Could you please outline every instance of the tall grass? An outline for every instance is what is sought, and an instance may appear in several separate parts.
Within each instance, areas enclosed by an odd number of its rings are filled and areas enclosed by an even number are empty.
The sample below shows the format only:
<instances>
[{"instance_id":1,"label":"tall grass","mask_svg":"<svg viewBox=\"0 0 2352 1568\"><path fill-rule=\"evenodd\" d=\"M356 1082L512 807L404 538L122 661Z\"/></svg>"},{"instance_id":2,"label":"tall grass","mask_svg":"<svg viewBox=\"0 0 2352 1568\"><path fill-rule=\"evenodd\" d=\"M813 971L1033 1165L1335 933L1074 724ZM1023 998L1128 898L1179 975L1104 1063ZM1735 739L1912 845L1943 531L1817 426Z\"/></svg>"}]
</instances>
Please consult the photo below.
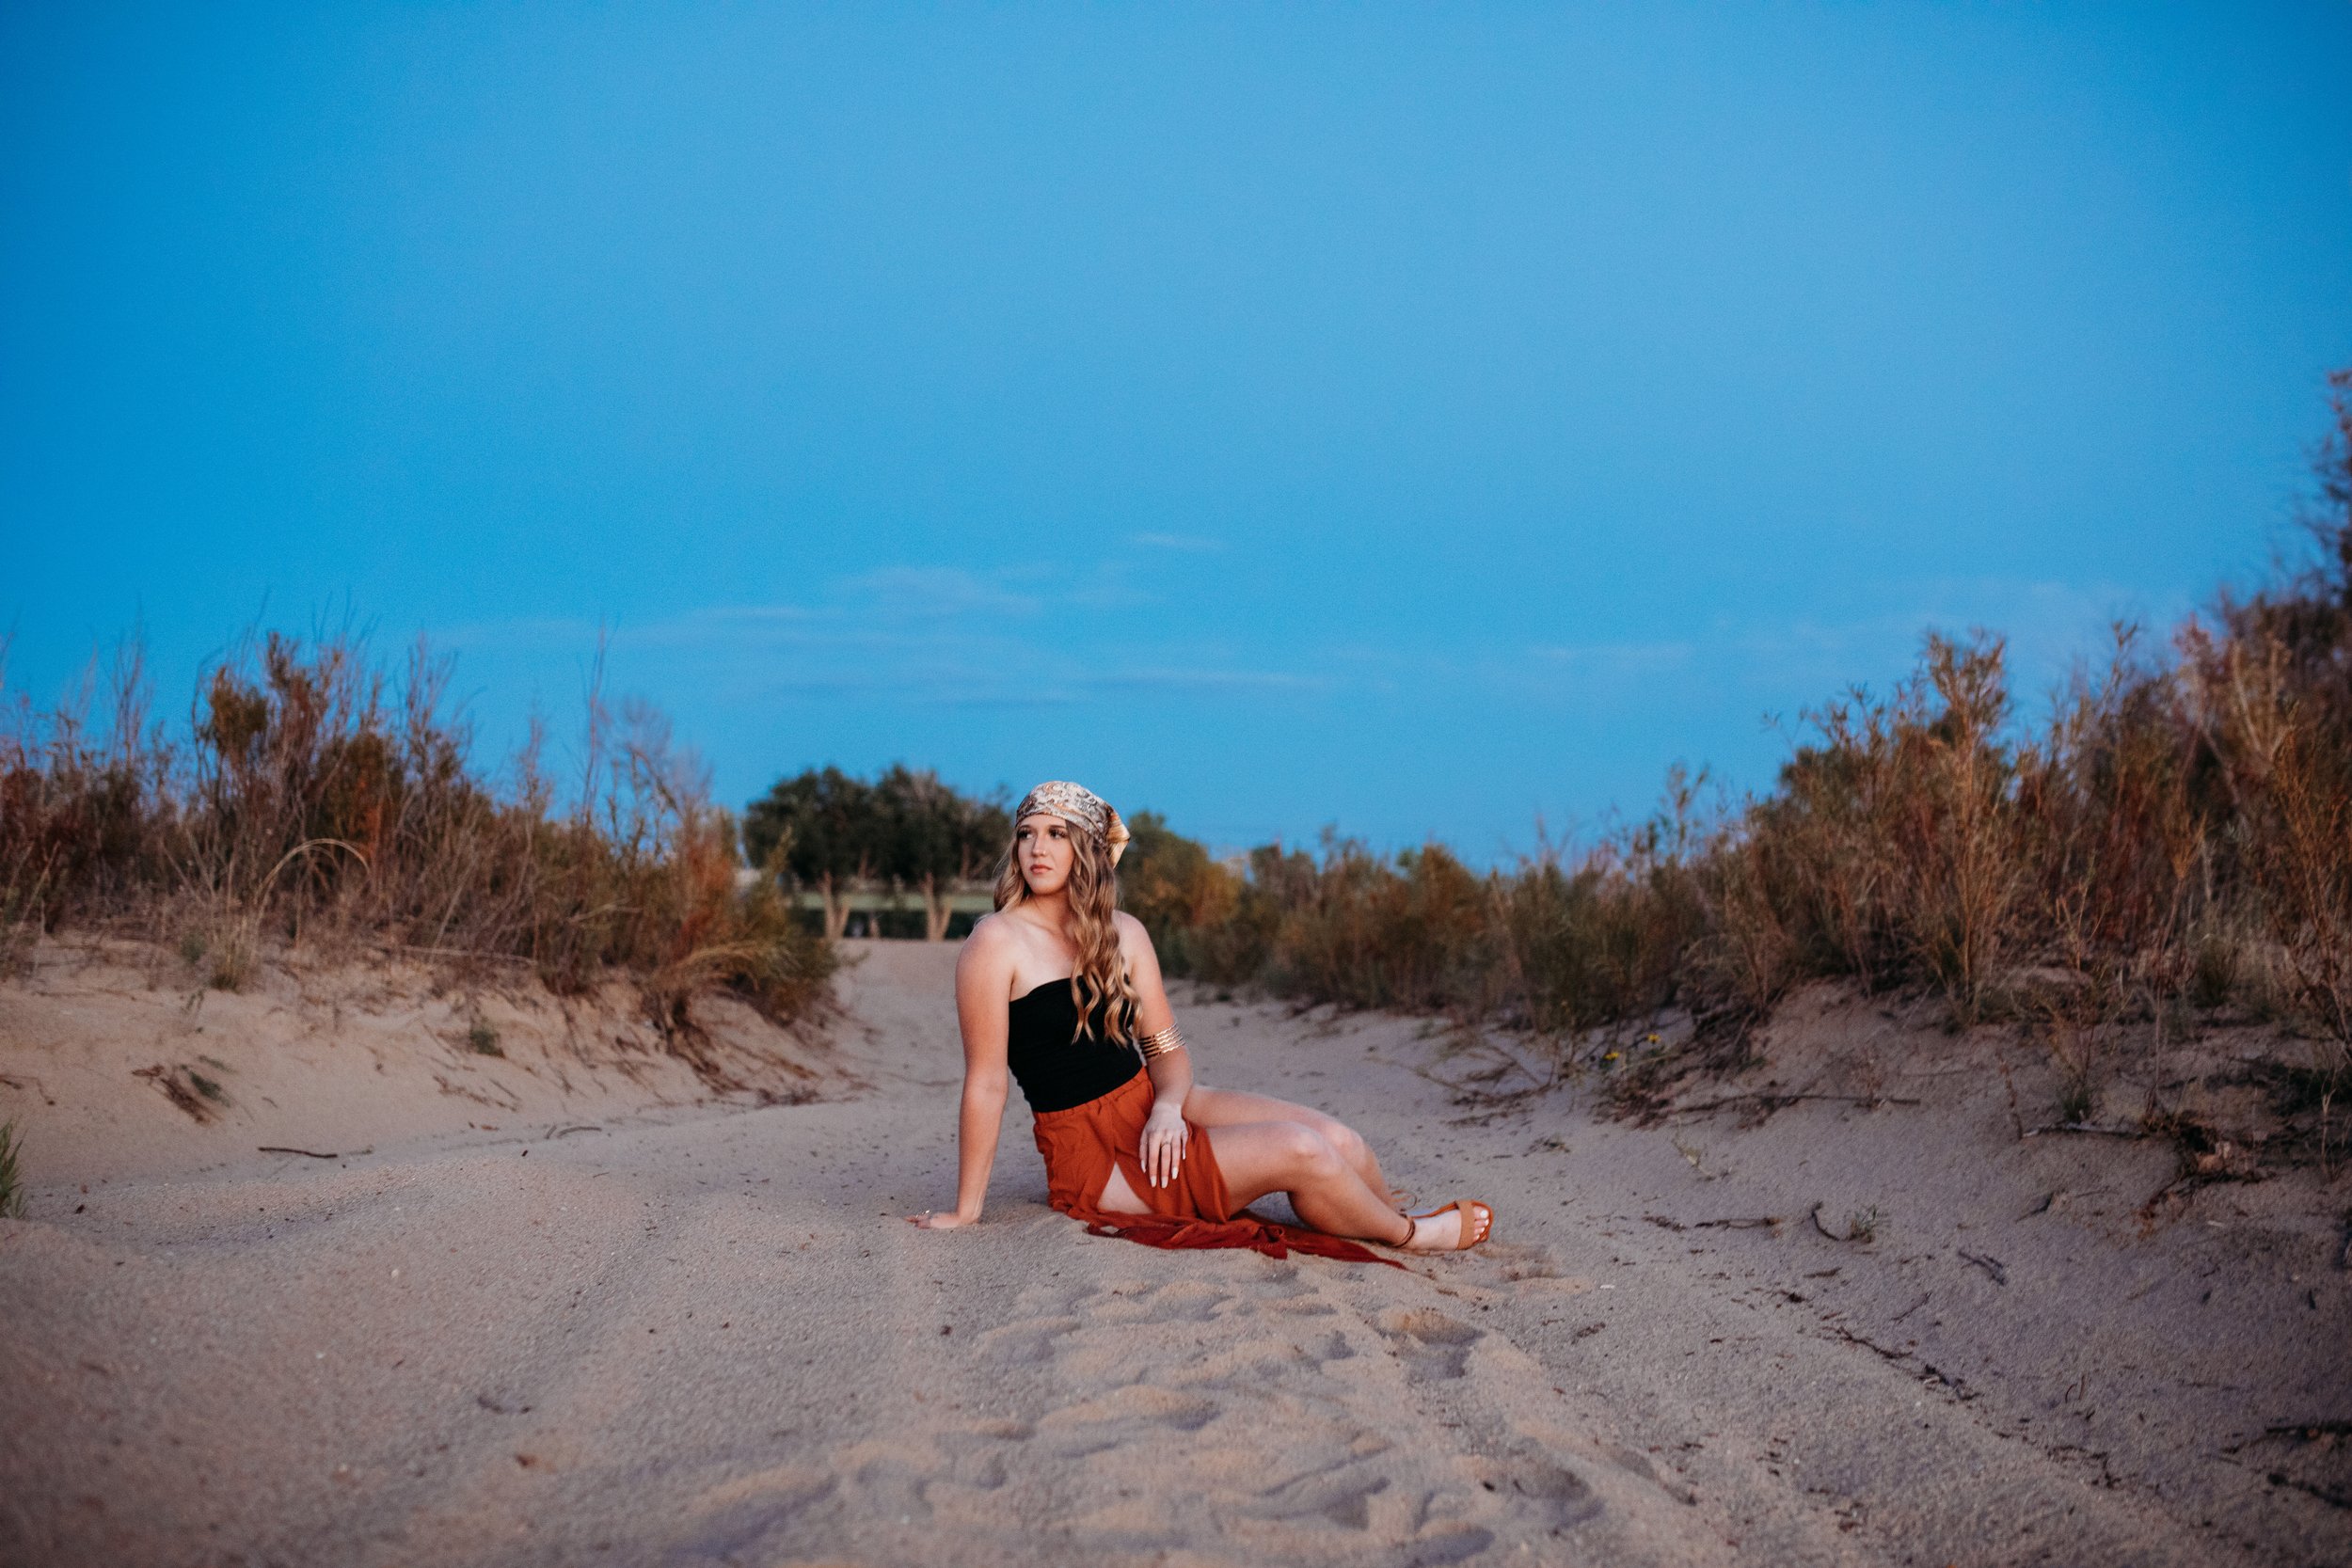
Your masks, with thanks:
<instances>
[{"instance_id":1,"label":"tall grass","mask_svg":"<svg viewBox=\"0 0 2352 1568\"><path fill-rule=\"evenodd\" d=\"M706 987L728 987L779 1020L801 1011L823 990L835 959L828 943L803 929L769 881L739 894L733 823L710 803L656 713L631 705L616 715L594 693L579 774L563 792L543 768L536 732L501 784L470 764L470 734L445 703L450 666L418 646L393 673L372 662L349 636L302 641L272 633L205 672L184 723L155 721L139 650L130 645L76 699L41 710L19 693L0 700L0 958L21 953L34 934L72 926L167 941L221 989L243 985L270 943L367 941L436 954L523 959L557 992L581 992L614 973L635 978L665 1032L691 1032L690 999Z\"/></svg>"},{"instance_id":2,"label":"tall grass","mask_svg":"<svg viewBox=\"0 0 2352 1568\"><path fill-rule=\"evenodd\" d=\"M1809 711L1772 790L1733 807L1706 810L1701 783L1675 774L1656 816L1572 859L1548 850L1513 868L1478 875L1434 844L1388 860L1329 836L1318 855L1261 848L1236 870L1162 832L1139 833L1126 896L1178 969L1218 983L1251 981L1300 999L1506 1019L1552 1034L1642 1019L1671 1004L1690 1008L1706 1035L1735 1043L1797 983L1826 976L1938 994L1961 1025L2025 1011L2074 1025L2187 1009L2228 1008L2289 1023L2318 1040L2323 1094L2352 1086L2352 372L2331 377L2336 434L2323 449L2312 559L2178 626L2166 650L2123 627L2103 661L2070 683L2042 723L2020 721L2000 639L1928 637L1915 672L1883 695L1855 690Z\"/></svg>"}]
</instances>

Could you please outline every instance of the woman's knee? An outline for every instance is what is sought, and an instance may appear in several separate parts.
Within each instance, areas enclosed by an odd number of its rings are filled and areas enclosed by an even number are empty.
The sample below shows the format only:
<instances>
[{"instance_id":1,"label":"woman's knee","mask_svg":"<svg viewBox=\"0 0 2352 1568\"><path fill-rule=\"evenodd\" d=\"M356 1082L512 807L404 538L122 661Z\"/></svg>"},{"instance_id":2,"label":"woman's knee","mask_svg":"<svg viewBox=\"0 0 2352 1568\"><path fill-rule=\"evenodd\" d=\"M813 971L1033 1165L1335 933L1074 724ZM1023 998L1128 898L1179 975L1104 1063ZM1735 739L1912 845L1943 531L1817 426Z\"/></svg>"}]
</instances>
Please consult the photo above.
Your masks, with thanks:
<instances>
[{"instance_id":1,"label":"woman's knee","mask_svg":"<svg viewBox=\"0 0 2352 1568\"><path fill-rule=\"evenodd\" d=\"M1241 1203L1270 1191L1315 1190L1339 1178L1347 1168L1331 1144L1311 1127L1286 1120L1208 1128L1207 1133L1233 1196Z\"/></svg>"},{"instance_id":2,"label":"woman's knee","mask_svg":"<svg viewBox=\"0 0 2352 1568\"><path fill-rule=\"evenodd\" d=\"M1351 1128L1336 1120L1327 1118L1316 1129L1341 1159L1351 1166L1360 1165L1370 1153L1366 1141Z\"/></svg>"},{"instance_id":3,"label":"woman's knee","mask_svg":"<svg viewBox=\"0 0 2352 1568\"><path fill-rule=\"evenodd\" d=\"M1290 1124L1286 1134L1290 1162L1297 1168L1302 1179L1310 1181L1326 1180L1337 1176L1346 1166L1343 1156L1330 1140L1315 1128L1300 1124Z\"/></svg>"}]
</instances>

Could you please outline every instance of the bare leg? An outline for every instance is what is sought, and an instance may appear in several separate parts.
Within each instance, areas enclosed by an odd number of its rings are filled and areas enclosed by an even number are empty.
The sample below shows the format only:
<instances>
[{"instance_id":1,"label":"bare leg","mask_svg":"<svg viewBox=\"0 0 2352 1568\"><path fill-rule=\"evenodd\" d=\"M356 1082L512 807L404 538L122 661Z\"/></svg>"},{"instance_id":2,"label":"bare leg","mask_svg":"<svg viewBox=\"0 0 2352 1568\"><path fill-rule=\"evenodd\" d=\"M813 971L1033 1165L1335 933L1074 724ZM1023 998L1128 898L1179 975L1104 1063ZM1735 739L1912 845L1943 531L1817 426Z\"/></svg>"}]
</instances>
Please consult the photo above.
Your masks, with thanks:
<instances>
[{"instance_id":1,"label":"bare leg","mask_svg":"<svg viewBox=\"0 0 2352 1568\"><path fill-rule=\"evenodd\" d=\"M1326 1233L1400 1245L1413 1230L1318 1132L1292 1120L1274 1120L1204 1129L1231 1197L1237 1208L1275 1191L1286 1193L1302 1221ZM1451 1250L1460 1236L1461 1213L1457 1211L1421 1222L1412 1243L1416 1250Z\"/></svg>"},{"instance_id":2,"label":"bare leg","mask_svg":"<svg viewBox=\"0 0 2352 1568\"><path fill-rule=\"evenodd\" d=\"M1267 1096L1195 1085L1183 1108L1186 1118L1205 1128L1221 1128L1259 1122L1288 1121L1310 1128L1323 1136L1354 1170L1372 1192L1393 1204L1394 1195L1367 1142L1350 1127L1323 1112Z\"/></svg>"},{"instance_id":3,"label":"bare leg","mask_svg":"<svg viewBox=\"0 0 2352 1568\"><path fill-rule=\"evenodd\" d=\"M1114 1163L1097 1205L1104 1212L1111 1213L1144 1214L1153 1212L1151 1207L1135 1190L1126 1179L1122 1168Z\"/></svg>"}]
</instances>

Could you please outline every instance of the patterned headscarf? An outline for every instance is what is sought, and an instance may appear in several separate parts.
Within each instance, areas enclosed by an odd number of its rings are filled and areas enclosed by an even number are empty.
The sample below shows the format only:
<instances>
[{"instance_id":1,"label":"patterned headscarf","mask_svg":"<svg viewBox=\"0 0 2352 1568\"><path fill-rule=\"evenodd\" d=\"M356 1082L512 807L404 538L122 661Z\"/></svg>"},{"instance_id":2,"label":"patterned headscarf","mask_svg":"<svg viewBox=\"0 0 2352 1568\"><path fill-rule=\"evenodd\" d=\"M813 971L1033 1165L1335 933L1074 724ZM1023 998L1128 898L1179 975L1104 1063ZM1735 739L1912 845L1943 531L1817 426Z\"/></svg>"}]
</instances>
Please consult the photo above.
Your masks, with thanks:
<instances>
[{"instance_id":1,"label":"patterned headscarf","mask_svg":"<svg viewBox=\"0 0 2352 1568\"><path fill-rule=\"evenodd\" d=\"M1112 861L1115 865L1130 841L1130 833L1117 812L1101 798L1081 785L1066 781L1049 781L1033 787L1023 799L1013 816L1015 824L1034 815L1051 815L1080 828L1107 844Z\"/></svg>"}]
</instances>

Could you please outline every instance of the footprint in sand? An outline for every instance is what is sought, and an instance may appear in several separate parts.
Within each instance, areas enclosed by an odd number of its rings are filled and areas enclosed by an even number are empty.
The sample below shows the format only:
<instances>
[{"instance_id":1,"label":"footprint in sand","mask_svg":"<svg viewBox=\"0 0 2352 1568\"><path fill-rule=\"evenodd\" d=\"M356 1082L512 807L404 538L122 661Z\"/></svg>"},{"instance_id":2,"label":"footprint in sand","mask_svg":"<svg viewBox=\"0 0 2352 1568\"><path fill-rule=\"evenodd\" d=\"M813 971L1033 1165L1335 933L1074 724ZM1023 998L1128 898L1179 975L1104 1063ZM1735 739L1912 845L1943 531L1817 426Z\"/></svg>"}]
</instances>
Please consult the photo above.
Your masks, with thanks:
<instances>
[{"instance_id":1,"label":"footprint in sand","mask_svg":"<svg viewBox=\"0 0 2352 1568\"><path fill-rule=\"evenodd\" d=\"M672 1561L686 1563L755 1560L771 1544L797 1536L813 1522L807 1516L833 1501L838 1483L837 1476L810 1466L781 1466L739 1479L705 1493L695 1503L696 1525L671 1551Z\"/></svg>"},{"instance_id":2,"label":"footprint in sand","mask_svg":"<svg viewBox=\"0 0 2352 1568\"><path fill-rule=\"evenodd\" d=\"M995 1360L1021 1365L1031 1365L1050 1361L1055 1354L1055 1340L1078 1326L1079 1321L1073 1317L1023 1321L986 1331L977 1338L984 1354Z\"/></svg>"},{"instance_id":3,"label":"footprint in sand","mask_svg":"<svg viewBox=\"0 0 2352 1568\"><path fill-rule=\"evenodd\" d=\"M1433 1308L1383 1312L1375 1324L1386 1338L1413 1380L1463 1378L1471 1347L1484 1337L1484 1332L1464 1324Z\"/></svg>"}]
</instances>

